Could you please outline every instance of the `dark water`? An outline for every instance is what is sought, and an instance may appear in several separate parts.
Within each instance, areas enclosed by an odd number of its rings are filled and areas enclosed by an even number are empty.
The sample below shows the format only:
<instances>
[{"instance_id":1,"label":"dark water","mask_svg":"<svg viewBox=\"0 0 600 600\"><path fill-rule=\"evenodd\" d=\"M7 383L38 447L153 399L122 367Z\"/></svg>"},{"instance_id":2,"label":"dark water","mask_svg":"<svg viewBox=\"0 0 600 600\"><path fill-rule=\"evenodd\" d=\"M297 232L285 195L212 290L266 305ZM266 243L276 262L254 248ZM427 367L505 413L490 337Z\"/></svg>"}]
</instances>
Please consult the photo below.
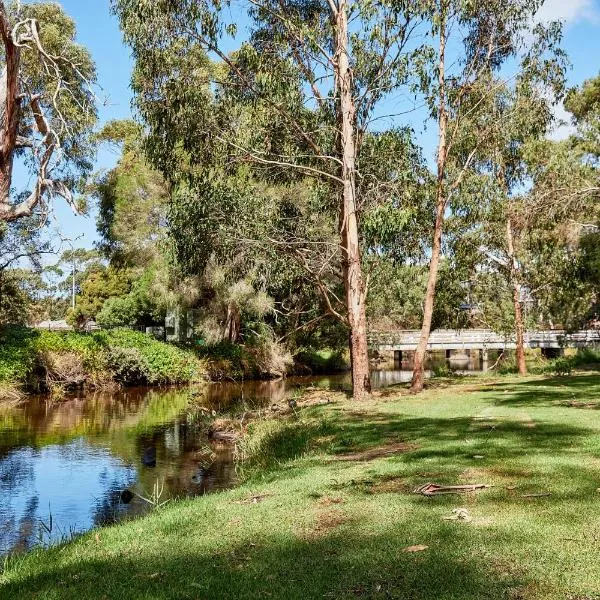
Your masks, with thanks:
<instances>
[{"instance_id":1,"label":"dark water","mask_svg":"<svg viewBox=\"0 0 600 600\"><path fill-rule=\"evenodd\" d=\"M151 509L151 504L140 497L162 502L172 498L199 495L235 485L234 449L231 444L210 440L206 433L206 416L233 409L241 411L281 400L298 389L310 385L333 389L349 388L349 375L295 378L277 381L215 384L194 391L187 388L162 390L134 389L112 394L91 394L56 403L42 397L33 398L18 406L0 406L0 554L25 550L36 544L48 544L99 525L142 514ZM382 365L373 372L373 383L376 388L410 380L410 363L404 363L400 369L397 365ZM464 364L451 364L455 369L477 371L480 367L475 359ZM129 503L123 502L122 490L131 490L135 495ZM446 364L443 357L434 359L439 364Z\"/></svg>"}]
</instances>

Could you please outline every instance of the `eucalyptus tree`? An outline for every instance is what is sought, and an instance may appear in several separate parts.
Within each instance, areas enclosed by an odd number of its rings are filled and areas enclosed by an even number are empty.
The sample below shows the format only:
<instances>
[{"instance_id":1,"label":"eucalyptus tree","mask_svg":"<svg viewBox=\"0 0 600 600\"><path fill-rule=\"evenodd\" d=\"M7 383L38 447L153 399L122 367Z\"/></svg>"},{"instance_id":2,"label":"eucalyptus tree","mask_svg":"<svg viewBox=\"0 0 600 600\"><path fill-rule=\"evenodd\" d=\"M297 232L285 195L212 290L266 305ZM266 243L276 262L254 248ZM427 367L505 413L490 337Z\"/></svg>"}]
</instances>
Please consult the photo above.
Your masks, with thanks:
<instances>
[{"instance_id":1,"label":"eucalyptus tree","mask_svg":"<svg viewBox=\"0 0 600 600\"><path fill-rule=\"evenodd\" d=\"M526 52L531 66L535 61L534 52L527 52L531 45L539 46L539 38L551 45L560 33L557 24L547 28L533 25L535 14L543 2L539 0L488 0L484 2L457 0L436 0L428 4L433 36L437 38L437 49L432 52L434 58L425 74L422 87L433 119L437 119L438 127L436 206L429 264L429 274L424 302L423 319L420 339L415 356L412 386L413 393L423 389L424 364L434 308L438 270L442 254L444 226L449 210L469 210L464 206L450 206L461 201L460 189L464 182L474 172L476 159L485 162L486 158L481 159L481 153L489 144L489 137L497 123L497 117L489 113L489 100L503 83L502 76L509 79L508 68Z\"/></svg>"},{"instance_id":2,"label":"eucalyptus tree","mask_svg":"<svg viewBox=\"0 0 600 600\"><path fill-rule=\"evenodd\" d=\"M115 167L106 172L99 173L88 186L88 190L96 201L98 206L97 229L100 237L98 248L112 264L139 269L144 269L156 261L166 234L167 215L169 195L168 186L160 173L148 165L142 146L143 135L140 127L131 120L108 122L97 135L97 141L117 147L122 153Z\"/></svg>"},{"instance_id":3,"label":"eucalyptus tree","mask_svg":"<svg viewBox=\"0 0 600 600\"><path fill-rule=\"evenodd\" d=\"M596 286L592 270L595 242L599 228L600 212L600 101L598 78L584 82L581 87L570 90L565 99L565 107L572 113L574 129L569 137L559 140L538 137L525 144L522 155L532 185L526 197L525 218L520 219L524 226L517 230L524 239L523 257L519 257L532 295L538 290L544 290L535 300L537 308L551 323L570 328L581 327L597 311Z\"/></svg>"},{"instance_id":4,"label":"eucalyptus tree","mask_svg":"<svg viewBox=\"0 0 600 600\"><path fill-rule=\"evenodd\" d=\"M331 303L331 290L320 277L323 265L315 269L308 260L305 264L330 311L344 321L349 330L354 398L361 398L370 391L365 312L366 291L359 236L359 217L363 202L356 181L362 176L357 167L362 145L379 103L407 80L413 47L408 43L417 24L413 1L321 0L251 0L234 6L221 2L113 0L127 42L131 46L136 63L133 83L139 112L150 128L150 145L159 168L168 173L174 119L189 119L198 125L195 143L179 138L177 149L184 154L197 180L211 178L202 168L218 146L226 165L251 164L254 174L282 181L310 180L336 200L329 203L337 215L338 249L344 293L344 313L340 313ZM228 36L236 38L236 23L250 18L250 34L235 53L227 53ZM247 106L224 117L213 114L215 93L222 99L232 98ZM168 72L165 67L192 55L198 59L194 69ZM207 55L222 62L216 69L208 65ZM329 265L336 259L324 250ZM305 252L295 253L299 261L304 262ZM198 77L203 77L204 85L198 87Z\"/></svg>"},{"instance_id":5,"label":"eucalyptus tree","mask_svg":"<svg viewBox=\"0 0 600 600\"><path fill-rule=\"evenodd\" d=\"M487 269L498 272L507 284L512 300L512 318L516 344L517 366L520 374L526 374L524 342L525 322L524 305L533 301L534 295L549 283L539 284L545 265L551 262L543 246L535 243L543 240L542 233L555 228L557 223L562 221L560 199L540 192L541 172L536 172L531 149L544 144L554 122L553 108L563 94L565 78L566 58L560 47L561 31L559 24L553 23L546 27L536 26L527 48L521 48L516 76L513 81L506 81L497 76L490 80L491 93L485 97L485 114L482 124L490 121L486 136L477 151L474 162L480 175L488 178L490 189L489 213L482 224L485 237L482 243L482 250L487 260ZM538 260L542 251L546 254L544 260Z\"/></svg>"},{"instance_id":6,"label":"eucalyptus tree","mask_svg":"<svg viewBox=\"0 0 600 600\"><path fill-rule=\"evenodd\" d=\"M92 87L96 80L96 70L89 52L75 41L76 30L73 20L66 15L58 3L25 3L0 1L0 50L4 64L0 78L0 220L11 221L31 215L37 207L46 208L46 198L60 195L76 209L73 193L80 175L90 170L93 147L91 131L96 121L96 106ZM14 196L12 188L15 159L22 160L34 182L32 188Z\"/></svg>"},{"instance_id":7,"label":"eucalyptus tree","mask_svg":"<svg viewBox=\"0 0 600 600\"><path fill-rule=\"evenodd\" d=\"M569 90L565 100L565 107L572 115L576 130L570 141L576 142L578 147L585 155L589 159L589 163L597 167L600 159L600 74L594 78L585 81L580 87Z\"/></svg>"}]
</instances>

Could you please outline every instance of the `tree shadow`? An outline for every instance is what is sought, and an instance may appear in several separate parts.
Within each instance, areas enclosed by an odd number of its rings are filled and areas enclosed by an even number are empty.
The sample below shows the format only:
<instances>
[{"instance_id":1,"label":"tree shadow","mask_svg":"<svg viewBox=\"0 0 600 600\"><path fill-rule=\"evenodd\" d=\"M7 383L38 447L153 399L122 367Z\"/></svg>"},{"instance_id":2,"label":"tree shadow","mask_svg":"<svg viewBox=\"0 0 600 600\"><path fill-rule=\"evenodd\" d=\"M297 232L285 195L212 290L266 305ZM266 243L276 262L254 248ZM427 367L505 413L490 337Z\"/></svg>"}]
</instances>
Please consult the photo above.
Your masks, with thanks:
<instances>
[{"instance_id":1,"label":"tree shadow","mask_svg":"<svg viewBox=\"0 0 600 600\"><path fill-rule=\"evenodd\" d=\"M597 432L592 429L572 424L529 419L520 417L497 419L492 416L479 418L467 417L442 418L409 416L405 414L357 413L340 411L335 419L318 419L288 423L264 437L254 451L257 457L250 466L249 477L257 475L261 482L301 476L313 467L322 466L324 459L338 473L350 471L358 465L377 467L384 460L390 469L393 464L414 484L425 482L432 472L436 472L436 484L455 484L460 474L469 469L490 470L507 465L508 461L535 460L546 461L546 457L568 456L575 447L581 447Z\"/></svg>"},{"instance_id":2,"label":"tree shadow","mask_svg":"<svg viewBox=\"0 0 600 600\"><path fill-rule=\"evenodd\" d=\"M496 394L494 401L495 405L533 406L543 406L568 405L573 400L578 400L581 396L591 400L597 399L600 404L600 377L599 373L562 377L555 377L539 380L530 380L510 383L510 388L501 384L496 384L481 390L487 394ZM573 405L577 407L577 402Z\"/></svg>"},{"instance_id":3,"label":"tree shadow","mask_svg":"<svg viewBox=\"0 0 600 600\"><path fill-rule=\"evenodd\" d=\"M392 527L377 535L354 534L354 526L342 525L324 533L272 534L259 539L244 539L232 545L224 538L221 550L206 552L200 542L193 551L192 544L182 542L179 547L167 546L163 552L139 551L115 559L84 556L75 562L61 557L60 550L54 551L53 561L47 561L41 570L19 582L4 584L5 598L46 598L102 600L109 598L126 598L130 600L180 598L242 599L271 598L299 599L314 598L395 598L409 600L504 598L529 584L529 576L517 570L509 571L472 551L472 540L468 532L447 524L420 530L407 523L402 530ZM189 523L169 527L169 536L190 536ZM420 553L401 552L400 547L423 544L429 547Z\"/></svg>"}]
</instances>

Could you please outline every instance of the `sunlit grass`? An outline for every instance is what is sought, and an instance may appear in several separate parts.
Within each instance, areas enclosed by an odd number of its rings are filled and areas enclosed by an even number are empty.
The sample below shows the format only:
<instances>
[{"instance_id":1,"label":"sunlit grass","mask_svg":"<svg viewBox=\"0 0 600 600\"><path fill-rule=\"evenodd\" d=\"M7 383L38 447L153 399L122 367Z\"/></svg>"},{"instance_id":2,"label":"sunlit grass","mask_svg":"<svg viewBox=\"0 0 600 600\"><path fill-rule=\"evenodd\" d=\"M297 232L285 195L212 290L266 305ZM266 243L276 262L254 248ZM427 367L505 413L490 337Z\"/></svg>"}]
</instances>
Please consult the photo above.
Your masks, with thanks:
<instances>
[{"instance_id":1,"label":"sunlit grass","mask_svg":"<svg viewBox=\"0 0 600 600\"><path fill-rule=\"evenodd\" d=\"M9 560L1 580L0 597L60 599L81 598L236 598L569 599L600 598L600 492L600 385L597 373L565 378L504 379L433 389L420 396L391 395L360 405L348 400L298 410L297 418L256 424L244 446L246 484L234 490L170 505L141 520L93 532L65 546ZM441 484L486 483L492 488L462 496L422 497L412 491L427 481ZM467 509L470 521L445 520L459 507ZM402 550L417 544L428 548L414 554Z\"/></svg>"}]
</instances>

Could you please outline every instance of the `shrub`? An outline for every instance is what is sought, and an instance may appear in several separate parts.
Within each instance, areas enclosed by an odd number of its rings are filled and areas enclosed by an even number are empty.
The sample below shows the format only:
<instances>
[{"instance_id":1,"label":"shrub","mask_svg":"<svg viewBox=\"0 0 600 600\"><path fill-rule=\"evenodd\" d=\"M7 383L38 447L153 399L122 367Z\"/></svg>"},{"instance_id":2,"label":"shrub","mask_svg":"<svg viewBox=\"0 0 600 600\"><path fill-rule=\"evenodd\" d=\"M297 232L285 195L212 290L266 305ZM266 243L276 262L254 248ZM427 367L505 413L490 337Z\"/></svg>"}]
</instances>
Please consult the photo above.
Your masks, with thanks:
<instances>
[{"instance_id":1,"label":"shrub","mask_svg":"<svg viewBox=\"0 0 600 600\"><path fill-rule=\"evenodd\" d=\"M325 374L334 372L343 371L348 369L348 363L342 350L323 349L317 350L313 348L306 348L295 354L295 360L302 365L308 368L312 373L319 374Z\"/></svg>"},{"instance_id":2,"label":"shrub","mask_svg":"<svg viewBox=\"0 0 600 600\"><path fill-rule=\"evenodd\" d=\"M251 378L259 375L255 371L253 362L241 345L232 343L227 341L221 341L217 343L204 345L197 348L197 352L200 357L207 359L208 363L207 368L211 380L236 379Z\"/></svg>"},{"instance_id":3,"label":"shrub","mask_svg":"<svg viewBox=\"0 0 600 600\"><path fill-rule=\"evenodd\" d=\"M18 385L13 383L0 381L0 402L5 403L18 403L25 398L25 395Z\"/></svg>"},{"instance_id":4,"label":"shrub","mask_svg":"<svg viewBox=\"0 0 600 600\"><path fill-rule=\"evenodd\" d=\"M570 375L572 372L574 366L572 358L559 358L554 361L550 366L553 373L560 376Z\"/></svg>"},{"instance_id":5,"label":"shrub","mask_svg":"<svg viewBox=\"0 0 600 600\"><path fill-rule=\"evenodd\" d=\"M124 329L91 333L35 331L30 329L12 327L0 330L0 382L20 384L30 388L34 387L35 379L45 381L47 385L58 383L66 387L73 387L85 384L91 386L105 385L107 377L126 385L143 383L154 384L183 383L202 380L205 371L204 366L194 353L157 340L145 334Z\"/></svg>"},{"instance_id":6,"label":"shrub","mask_svg":"<svg viewBox=\"0 0 600 600\"><path fill-rule=\"evenodd\" d=\"M191 382L203 380L204 370L203 366L194 353L160 341L143 333L124 329L119 329L107 332L101 332L109 348L134 348L139 354L139 370L144 374L145 382L152 384L161 384Z\"/></svg>"},{"instance_id":7,"label":"shrub","mask_svg":"<svg viewBox=\"0 0 600 600\"><path fill-rule=\"evenodd\" d=\"M50 390L59 385L64 389L70 389L82 387L88 378L88 373L85 368L81 354L73 351L62 352L60 351L46 351L41 356L41 361L45 368L46 374L46 382Z\"/></svg>"},{"instance_id":8,"label":"shrub","mask_svg":"<svg viewBox=\"0 0 600 600\"><path fill-rule=\"evenodd\" d=\"M448 365L445 364L441 365L434 366L433 370L433 376L439 378L446 378L455 377L456 373L450 369Z\"/></svg>"},{"instance_id":9,"label":"shrub","mask_svg":"<svg viewBox=\"0 0 600 600\"><path fill-rule=\"evenodd\" d=\"M142 383L147 380L147 374L144 367L142 356L137 348L110 347L107 353L107 367L114 380L120 383L132 385L138 383Z\"/></svg>"},{"instance_id":10,"label":"shrub","mask_svg":"<svg viewBox=\"0 0 600 600\"><path fill-rule=\"evenodd\" d=\"M261 377L284 377L293 363L292 355L280 344L273 340L267 338L249 349L253 357L257 369Z\"/></svg>"}]
</instances>

